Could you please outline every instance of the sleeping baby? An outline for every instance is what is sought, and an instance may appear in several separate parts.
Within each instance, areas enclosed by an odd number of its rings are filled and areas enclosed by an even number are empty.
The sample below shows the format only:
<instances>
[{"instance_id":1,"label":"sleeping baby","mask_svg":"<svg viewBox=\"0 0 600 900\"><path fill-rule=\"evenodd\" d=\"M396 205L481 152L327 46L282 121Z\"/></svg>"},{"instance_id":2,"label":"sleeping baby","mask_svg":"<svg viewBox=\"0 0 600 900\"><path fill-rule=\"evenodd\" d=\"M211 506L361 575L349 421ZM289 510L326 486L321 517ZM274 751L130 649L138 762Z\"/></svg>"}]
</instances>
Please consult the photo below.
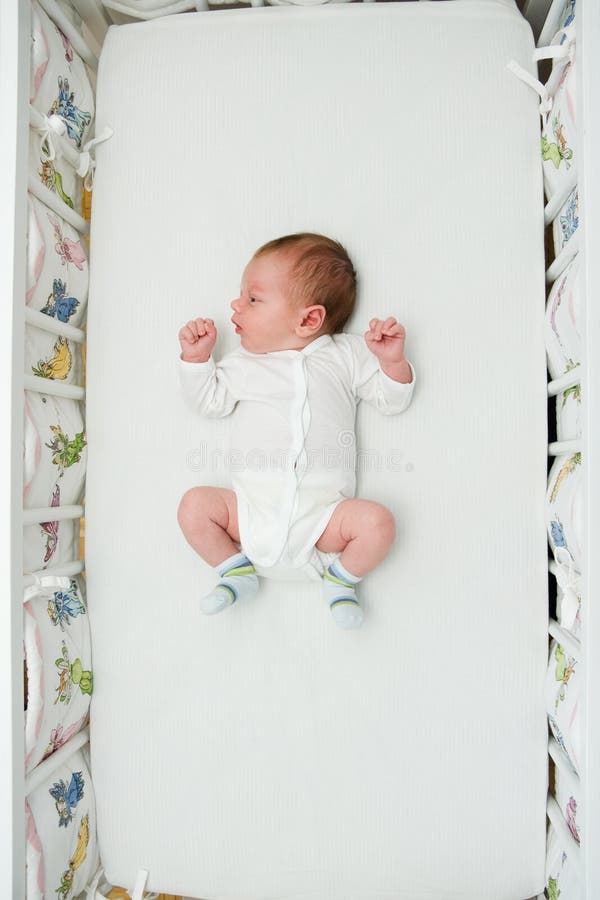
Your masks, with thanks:
<instances>
[{"instance_id":1,"label":"sleeping baby","mask_svg":"<svg viewBox=\"0 0 600 900\"><path fill-rule=\"evenodd\" d=\"M404 355L405 329L394 318L372 319L364 337L341 332L355 305L356 274L346 251L338 242L318 234L302 233L279 238L260 247L244 270L239 297L231 303L233 324L242 346L216 363L211 356L217 334L213 319L196 318L178 331L181 348L180 374L184 397L194 411L206 416L233 415L232 490L198 485L185 493L179 506L178 521L190 546L217 571L218 584L200 603L206 615L220 612L235 602L250 600L259 589L258 575L278 578L315 570L321 575L324 598L338 627L357 628L364 619L355 586L385 558L395 537L393 513L377 502L355 498L354 426L357 401L364 399L386 415L400 413L409 406L414 388L414 371Z\"/></svg>"}]
</instances>

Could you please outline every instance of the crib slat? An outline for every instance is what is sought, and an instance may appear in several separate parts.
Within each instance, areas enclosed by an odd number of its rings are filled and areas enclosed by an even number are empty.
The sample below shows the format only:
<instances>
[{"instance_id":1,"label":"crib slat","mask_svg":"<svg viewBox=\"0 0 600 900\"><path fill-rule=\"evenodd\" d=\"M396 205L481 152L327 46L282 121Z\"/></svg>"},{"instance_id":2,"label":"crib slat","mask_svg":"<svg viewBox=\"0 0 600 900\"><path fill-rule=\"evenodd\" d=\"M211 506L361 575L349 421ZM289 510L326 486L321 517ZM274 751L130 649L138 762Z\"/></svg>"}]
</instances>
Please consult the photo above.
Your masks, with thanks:
<instances>
[{"instance_id":1,"label":"crib slat","mask_svg":"<svg viewBox=\"0 0 600 900\"><path fill-rule=\"evenodd\" d=\"M85 235L89 235L90 229L89 224L77 213L61 200L50 190L32 176L32 175L28 175L28 190L32 194L46 206L66 221L81 234Z\"/></svg>"},{"instance_id":2,"label":"crib slat","mask_svg":"<svg viewBox=\"0 0 600 900\"><path fill-rule=\"evenodd\" d=\"M572 655L581 660L582 650L580 641L567 631L560 626L554 619L550 619L548 630L550 635L554 638Z\"/></svg>"},{"instance_id":3,"label":"crib slat","mask_svg":"<svg viewBox=\"0 0 600 900\"><path fill-rule=\"evenodd\" d=\"M31 793L38 787L59 767L75 752L85 745L89 740L89 729L85 728L70 739L67 743L62 746L49 757L38 765L25 780L25 795L27 796Z\"/></svg>"},{"instance_id":4,"label":"crib slat","mask_svg":"<svg viewBox=\"0 0 600 900\"><path fill-rule=\"evenodd\" d=\"M96 72L98 68L98 59L89 48L79 31L75 28L56 2L53 0L39 0L40 5L57 26L65 35L81 58Z\"/></svg>"},{"instance_id":5,"label":"crib slat","mask_svg":"<svg viewBox=\"0 0 600 900\"><path fill-rule=\"evenodd\" d=\"M65 506L25 509L23 513L22 521L24 526L47 522L81 518L84 513L84 509L82 505L65 505Z\"/></svg>"},{"instance_id":6,"label":"crib slat","mask_svg":"<svg viewBox=\"0 0 600 900\"><path fill-rule=\"evenodd\" d=\"M545 225L549 225L556 217L559 211L567 200L571 192L575 187L577 183L577 170L573 166L561 189L554 194L547 204L544 210L544 217Z\"/></svg>"},{"instance_id":7,"label":"crib slat","mask_svg":"<svg viewBox=\"0 0 600 900\"><path fill-rule=\"evenodd\" d=\"M71 0L71 4L77 11L91 33L98 42L101 46L105 37L110 22L103 9L102 5L94 0Z\"/></svg>"},{"instance_id":8,"label":"crib slat","mask_svg":"<svg viewBox=\"0 0 600 900\"><path fill-rule=\"evenodd\" d=\"M83 330L60 321L37 310L25 307L25 317L26 323L32 326L51 333L62 336L76 343L84 343L86 340L86 335Z\"/></svg>"},{"instance_id":9,"label":"crib slat","mask_svg":"<svg viewBox=\"0 0 600 900\"><path fill-rule=\"evenodd\" d=\"M83 399L85 395L85 389L77 385L65 384L54 379L47 379L39 376L26 374L24 377L24 386L25 390L33 391L39 393L70 399L79 400Z\"/></svg>"},{"instance_id":10,"label":"crib slat","mask_svg":"<svg viewBox=\"0 0 600 900\"><path fill-rule=\"evenodd\" d=\"M548 456L558 456L576 453L581 451L581 440L575 440L551 442L548 446Z\"/></svg>"},{"instance_id":11,"label":"crib slat","mask_svg":"<svg viewBox=\"0 0 600 900\"><path fill-rule=\"evenodd\" d=\"M546 280L548 284L552 284L560 275L579 250L580 236L581 229L579 228L564 247L546 272Z\"/></svg>"},{"instance_id":12,"label":"crib slat","mask_svg":"<svg viewBox=\"0 0 600 900\"><path fill-rule=\"evenodd\" d=\"M557 395L581 382L581 374L582 366L579 364L558 378L553 380L548 383L548 396L552 397Z\"/></svg>"},{"instance_id":13,"label":"crib slat","mask_svg":"<svg viewBox=\"0 0 600 900\"><path fill-rule=\"evenodd\" d=\"M554 737L550 737L548 744L548 752L558 769L569 778L572 780L576 788L580 786L580 780L568 758Z\"/></svg>"},{"instance_id":14,"label":"crib slat","mask_svg":"<svg viewBox=\"0 0 600 900\"><path fill-rule=\"evenodd\" d=\"M26 374L24 377L24 386L25 390L33 391L39 393L71 399L80 400L84 398L85 394L85 389L81 386L63 383L54 379L47 379L39 376Z\"/></svg>"},{"instance_id":15,"label":"crib slat","mask_svg":"<svg viewBox=\"0 0 600 900\"><path fill-rule=\"evenodd\" d=\"M551 6L544 23L537 44L538 47L545 46L549 44L553 37L558 27L561 13L564 7L564 0L552 0ZM524 8L527 10L529 4Z\"/></svg>"}]
</instances>

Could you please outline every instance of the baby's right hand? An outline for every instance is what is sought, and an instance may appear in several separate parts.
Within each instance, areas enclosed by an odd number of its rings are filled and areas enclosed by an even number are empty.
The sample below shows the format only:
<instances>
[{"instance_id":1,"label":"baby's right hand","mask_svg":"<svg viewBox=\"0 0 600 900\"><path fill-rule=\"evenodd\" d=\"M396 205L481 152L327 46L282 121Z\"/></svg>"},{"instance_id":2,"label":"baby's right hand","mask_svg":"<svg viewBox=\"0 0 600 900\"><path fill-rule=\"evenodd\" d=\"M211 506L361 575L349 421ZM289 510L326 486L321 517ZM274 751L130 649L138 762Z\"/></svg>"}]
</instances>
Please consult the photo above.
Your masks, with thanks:
<instances>
[{"instance_id":1,"label":"baby's right hand","mask_svg":"<svg viewBox=\"0 0 600 900\"><path fill-rule=\"evenodd\" d=\"M181 357L184 361L202 363L209 359L216 341L217 333L214 323L212 319L197 318L188 322L180 330L178 336L182 351Z\"/></svg>"}]
</instances>

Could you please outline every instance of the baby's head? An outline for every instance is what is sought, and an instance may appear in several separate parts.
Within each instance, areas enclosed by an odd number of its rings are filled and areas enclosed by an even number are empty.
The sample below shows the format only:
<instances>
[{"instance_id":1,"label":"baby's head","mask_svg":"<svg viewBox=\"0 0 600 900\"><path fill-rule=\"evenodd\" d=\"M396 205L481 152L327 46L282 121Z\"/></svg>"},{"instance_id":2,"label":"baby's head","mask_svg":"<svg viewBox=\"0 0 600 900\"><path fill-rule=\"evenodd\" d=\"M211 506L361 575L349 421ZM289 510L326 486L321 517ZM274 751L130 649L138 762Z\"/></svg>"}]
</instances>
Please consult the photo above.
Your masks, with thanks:
<instances>
[{"instance_id":1,"label":"baby's head","mask_svg":"<svg viewBox=\"0 0 600 900\"><path fill-rule=\"evenodd\" d=\"M338 242L319 234L298 233L276 239L258 248L244 272L240 295L231 305L234 311L233 321L245 349L257 353L263 353L289 349L302 349L318 336L340 332L353 311L356 294L356 273L346 251Z\"/></svg>"}]
</instances>

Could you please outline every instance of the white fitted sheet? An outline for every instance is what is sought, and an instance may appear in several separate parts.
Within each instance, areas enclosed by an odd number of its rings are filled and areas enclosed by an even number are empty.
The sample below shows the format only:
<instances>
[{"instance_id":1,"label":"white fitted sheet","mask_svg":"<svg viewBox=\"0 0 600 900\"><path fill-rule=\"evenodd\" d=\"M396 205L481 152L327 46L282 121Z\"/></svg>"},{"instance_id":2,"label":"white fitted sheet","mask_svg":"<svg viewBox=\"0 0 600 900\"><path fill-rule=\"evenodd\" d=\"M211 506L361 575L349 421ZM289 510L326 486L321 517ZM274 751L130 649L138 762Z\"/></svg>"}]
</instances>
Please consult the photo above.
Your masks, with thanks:
<instances>
[{"instance_id":1,"label":"white fitted sheet","mask_svg":"<svg viewBox=\"0 0 600 900\"><path fill-rule=\"evenodd\" d=\"M188 14L109 30L98 77L97 128L112 127L115 135L98 149L91 239L88 366L87 578L95 679L91 728L100 849L107 875L113 882L132 886L138 867L149 869L149 888L215 900L521 900L543 890L546 776L545 706L547 554L545 525L546 437L542 183L537 96L505 67L512 57L533 72L531 33L510 2L343 5L311 9L271 8ZM360 587L367 617L361 631L346 633L334 628L316 585L264 582L256 601L207 620L196 601L214 582L213 572L187 547L175 521L179 498L192 484L227 484L228 421L194 420L178 395L177 328L194 315L212 316L219 326L218 355L236 346L228 309L250 253L266 239L297 230L317 230L344 242L360 272L360 304L348 330L361 333L373 315L396 315L408 328L407 352L418 374L412 408L397 418L358 408L359 494L389 504L396 516L399 534L392 554Z\"/></svg>"}]
</instances>

